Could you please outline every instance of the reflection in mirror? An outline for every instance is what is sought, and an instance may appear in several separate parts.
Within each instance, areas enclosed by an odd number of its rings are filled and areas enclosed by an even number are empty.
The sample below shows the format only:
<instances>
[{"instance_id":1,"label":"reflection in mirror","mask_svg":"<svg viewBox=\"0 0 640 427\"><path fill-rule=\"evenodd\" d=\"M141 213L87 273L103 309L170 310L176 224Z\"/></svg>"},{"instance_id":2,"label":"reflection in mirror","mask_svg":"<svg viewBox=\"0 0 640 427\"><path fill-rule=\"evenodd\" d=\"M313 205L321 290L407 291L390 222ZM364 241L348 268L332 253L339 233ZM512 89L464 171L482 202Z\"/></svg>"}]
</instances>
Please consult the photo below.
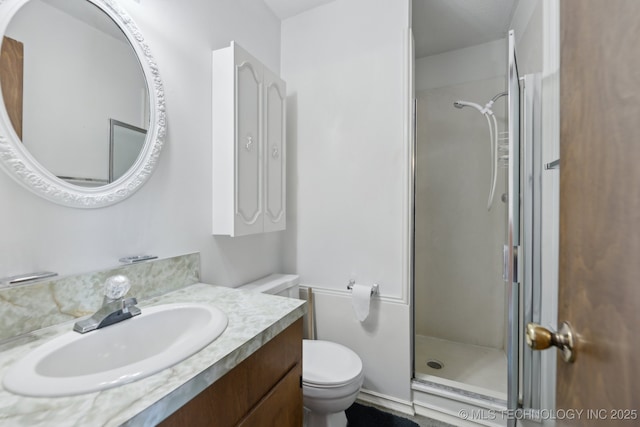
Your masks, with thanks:
<instances>
[{"instance_id":1,"label":"reflection in mirror","mask_svg":"<svg viewBox=\"0 0 640 427\"><path fill-rule=\"evenodd\" d=\"M104 185L123 175L135 161L144 145L146 131L149 127L149 96L143 72L135 52L122 31L110 17L92 3L84 0L30 0L19 9L9 23L5 35L16 41L17 45L3 41L0 70L7 68L4 63L13 63L8 73L0 72L3 98L15 132L28 151L45 169L75 185L90 186ZM114 178L110 174L110 146L111 124L110 119L129 124L143 132L142 141L136 144L137 152L128 154L132 158L125 170L121 168ZM21 46L24 50L23 58L19 53ZM13 54L5 57L5 49ZM21 81L23 86L22 90L18 87Z\"/></svg>"},{"instance_id":2,"label":"reflection in mirror","mask_svg":"<svg viewBox=\"0 0 640 427\"><path fill-rule=\"evenodd\" d=\"M134 194L152 175L157 165L166 134L164 90L157 64L139 28L115 0L0 0L0 34L4 35L0 57L0 83L4 102L0 104L0 167L16 182L44 199L69 207L82 208L100 208L120 202ZM147 132L144 142L132 166L113 182L109 182L110 119L130 124ZM7 50L18 67L5 67L4 54ZM14 47L10 46L9 37L18 42ZM61 179L57 176L80 179L75 181Z\"/></svg>"},{"instance_id":3,"label":"reflection in mirror","mask_svg":"<svg viewBox=\"0 0 640 427\"><path fill-rule=\"evenodd\" d=\"M128 171L136 161L145 141L147 132L145 129L140 128L112 119L110 122L110 136L109 183L118 179Z\"/></svg>"},{"instance_id":4,"label":"reflection in mirror","mask_svg":"<svg viewBox=\"0 0 640 427\"><path fill-rule=\"evenodd\" d=\"M5 36L2 42L2 49L0 55L0 79L5 105L13 128L18 138L22 139L23 88L24 45L21 42Z\"/></svg>"}]
</instances>

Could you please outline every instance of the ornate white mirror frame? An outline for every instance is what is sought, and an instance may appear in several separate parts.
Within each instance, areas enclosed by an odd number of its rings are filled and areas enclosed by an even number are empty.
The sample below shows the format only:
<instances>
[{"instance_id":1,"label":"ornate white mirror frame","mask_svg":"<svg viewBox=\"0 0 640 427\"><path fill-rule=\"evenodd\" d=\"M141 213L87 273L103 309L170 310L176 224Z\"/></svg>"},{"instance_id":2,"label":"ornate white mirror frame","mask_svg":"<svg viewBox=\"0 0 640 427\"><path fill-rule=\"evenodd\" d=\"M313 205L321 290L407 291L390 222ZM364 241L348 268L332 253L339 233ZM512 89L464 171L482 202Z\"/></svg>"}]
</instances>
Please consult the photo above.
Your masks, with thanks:
<instances>
[{"instance_id":1,"label":"ornate white mirror frame","mask_svg":"<svg viewBox=\"0 0 640 427\"><path fill-rule=\"evenodd\" d=\"M149 126L146 142L133 166L118 180L100 187L83 187L71 184L55 176L45 168L24 148L11 123L6 109L0 95L0 166L15 180L29 190L46 199L65 206L80 208L99 208L117 203L129 197L147 181L155 168L164 140L166 129L164 91L157 65L140 31L125 11L114 0L84 0L97 6L115 22L125 35L137 55L147 84L150 105ZM5 35L9 23L21 6L30 0L0 0L0 34Z\"/></svg>"}]
</instances>

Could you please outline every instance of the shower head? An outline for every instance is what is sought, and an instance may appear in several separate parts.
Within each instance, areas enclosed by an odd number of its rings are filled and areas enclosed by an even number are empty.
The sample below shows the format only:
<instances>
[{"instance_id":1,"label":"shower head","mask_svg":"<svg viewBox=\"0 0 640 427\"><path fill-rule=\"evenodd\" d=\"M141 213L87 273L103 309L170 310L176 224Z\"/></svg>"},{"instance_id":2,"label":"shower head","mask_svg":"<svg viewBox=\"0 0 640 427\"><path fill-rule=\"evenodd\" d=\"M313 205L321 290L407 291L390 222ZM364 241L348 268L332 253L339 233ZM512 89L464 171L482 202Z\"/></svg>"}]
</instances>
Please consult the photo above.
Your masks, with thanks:
<instances>
[{"instance_id":1,"label":"shower head","mask_svg":"<svg viewBox=\"0 0 640 427\"><path fill-rule=\"evenodd\" d=\"M487 112L480 105L472 102L462 101L463 100L459 100L454 102L454 107L461 109L468 106L468 107L472 107L478 110L480 113L484 114Z\"/></svg>"}]
</instances>

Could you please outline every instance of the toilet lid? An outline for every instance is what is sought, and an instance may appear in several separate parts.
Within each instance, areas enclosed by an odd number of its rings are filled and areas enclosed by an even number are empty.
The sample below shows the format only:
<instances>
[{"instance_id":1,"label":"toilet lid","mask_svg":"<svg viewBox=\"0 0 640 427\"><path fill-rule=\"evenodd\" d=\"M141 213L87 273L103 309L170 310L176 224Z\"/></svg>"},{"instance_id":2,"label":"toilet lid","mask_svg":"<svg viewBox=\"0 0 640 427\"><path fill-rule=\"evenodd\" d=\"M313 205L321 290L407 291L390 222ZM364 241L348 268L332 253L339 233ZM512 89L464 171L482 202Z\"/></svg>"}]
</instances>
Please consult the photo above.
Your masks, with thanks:
<instances>
[{"instance_id":1,"label":"toilet lid","mask_svg":"<svg viewBox=\"0 0 640 427\"><path fill-rule=\"evenodd\" d=\"M348 348L339 344L333 342L317 340L303 340L303 382L322 386L331 385L340 385L351 382L355 378L359 376L362 371L362 362L358 355Z\"/></svg>"}]
</instances>

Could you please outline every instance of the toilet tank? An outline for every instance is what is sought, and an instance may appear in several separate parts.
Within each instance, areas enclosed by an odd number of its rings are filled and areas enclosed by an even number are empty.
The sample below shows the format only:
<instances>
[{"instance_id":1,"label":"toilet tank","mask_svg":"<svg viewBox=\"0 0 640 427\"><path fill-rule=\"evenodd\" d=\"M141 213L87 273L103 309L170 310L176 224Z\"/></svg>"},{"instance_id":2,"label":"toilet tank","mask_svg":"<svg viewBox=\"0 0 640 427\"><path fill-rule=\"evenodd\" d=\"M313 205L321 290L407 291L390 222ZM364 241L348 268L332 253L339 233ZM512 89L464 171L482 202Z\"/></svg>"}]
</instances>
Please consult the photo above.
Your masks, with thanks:
<instances>
[{"instance_id":1,"label":"toilet tank","mask_svg":"<svg viewBox=\"0 0 640 427\"><path fill-rule=\"evenodd\" d=\"M299 298L299 276L291 274L272 274L270 275L238 287L237 289L247 290L264 293L283 296L293 298Z\"/></svg>"}]
</instances>

